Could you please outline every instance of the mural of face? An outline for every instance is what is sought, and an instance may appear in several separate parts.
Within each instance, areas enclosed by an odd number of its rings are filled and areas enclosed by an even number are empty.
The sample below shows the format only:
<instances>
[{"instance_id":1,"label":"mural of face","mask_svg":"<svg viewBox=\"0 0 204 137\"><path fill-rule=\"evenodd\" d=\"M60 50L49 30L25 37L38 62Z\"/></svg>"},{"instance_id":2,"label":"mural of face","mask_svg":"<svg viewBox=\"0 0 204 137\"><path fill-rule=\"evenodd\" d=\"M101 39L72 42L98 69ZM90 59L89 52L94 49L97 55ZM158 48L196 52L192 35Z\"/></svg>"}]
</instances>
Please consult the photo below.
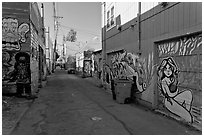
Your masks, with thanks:
<instances>
[{"instance_id":1,"label":"mural of face","mask_svg":"<svg viewBox=\"0 0 204 137\"><path fill-rule=\"evenodd\" d=\"M171 68L169 64L168 63L164 69L164 74L168 77L170 77L172 74L173 73Z\"/></svg>"},{"instance_id":2,"label":"mural of face","mask_svg":"<svg viewBox=\"0 0 204 137\"><path fill-rule=\"evenodd\" d=\"M19 51L20 49L20 42L24 42L26 41L25 36L25 35L29 30L29 25L25 23L24 23L19 26L18 21L17 19L9 18L3 18L2 23L2 49L10 50L11 52L11 50L14 51L12 50Z\"/></svg>"}]
</instances>

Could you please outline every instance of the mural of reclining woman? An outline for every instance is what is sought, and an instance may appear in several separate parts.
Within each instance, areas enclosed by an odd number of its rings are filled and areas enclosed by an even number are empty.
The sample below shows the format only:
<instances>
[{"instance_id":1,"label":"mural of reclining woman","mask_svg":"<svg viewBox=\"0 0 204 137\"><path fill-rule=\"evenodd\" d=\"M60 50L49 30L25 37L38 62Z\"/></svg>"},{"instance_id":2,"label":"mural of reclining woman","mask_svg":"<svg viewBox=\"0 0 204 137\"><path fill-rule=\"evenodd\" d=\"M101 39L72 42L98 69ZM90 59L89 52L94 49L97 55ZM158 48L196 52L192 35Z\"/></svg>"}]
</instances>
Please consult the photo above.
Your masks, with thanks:
<instances>
[{"instance_id":1,"label":"mural of reclining woman","mask_svg":"<svg viewBox=\"0 0 204 137\"><path fill-rule=\"evenodd\" d=\"M179 91L178 86L178 68L176 64L173 59L169 57L170 58L163 59L158 69L159 83L161 87L161 92L164 97L165 97L164 102L165 107L172 113L177 115L184 119L187 122L192 123L193 119L193 118L190 112L191 111L192 99L192 94L190 90L185 90Z\"/></svg>"}]
</instances>

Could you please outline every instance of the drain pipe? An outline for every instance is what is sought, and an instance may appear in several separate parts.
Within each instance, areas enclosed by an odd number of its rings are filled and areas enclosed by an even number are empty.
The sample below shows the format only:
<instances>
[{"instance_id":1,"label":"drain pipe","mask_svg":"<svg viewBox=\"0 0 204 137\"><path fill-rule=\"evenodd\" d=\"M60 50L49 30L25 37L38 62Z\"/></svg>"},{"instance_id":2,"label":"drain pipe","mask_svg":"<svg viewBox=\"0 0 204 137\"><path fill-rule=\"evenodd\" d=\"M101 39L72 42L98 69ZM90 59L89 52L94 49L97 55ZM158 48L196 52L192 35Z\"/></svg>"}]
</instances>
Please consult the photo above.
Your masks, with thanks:
<instances>
[{"instance_id":1,"label":"drain pipe","mask_svg":"<svg viewBox=\"0 0 204 137\"><path fill-rule=\"evenodd\" d=\"M141 2L138 2L138 12L137 16L138 24L138 41L139 51L139 55L141 55Z\"/></svg>"}]
</instances>

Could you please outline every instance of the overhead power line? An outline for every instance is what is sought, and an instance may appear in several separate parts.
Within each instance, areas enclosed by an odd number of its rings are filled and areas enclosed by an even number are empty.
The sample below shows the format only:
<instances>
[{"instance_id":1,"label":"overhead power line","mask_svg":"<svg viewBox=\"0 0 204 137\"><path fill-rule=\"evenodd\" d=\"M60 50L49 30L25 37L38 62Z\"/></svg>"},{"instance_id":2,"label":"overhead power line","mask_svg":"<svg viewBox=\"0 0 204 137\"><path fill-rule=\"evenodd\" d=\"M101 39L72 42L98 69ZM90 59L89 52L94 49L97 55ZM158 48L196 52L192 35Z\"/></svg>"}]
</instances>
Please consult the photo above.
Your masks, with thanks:
<instances>
[{"instance_id":1,"label":"overhead power line","mask_svg":"<svg viewBox=\"0 0 204 137\"><path fill-rule=\"evenodd\" d=\"M84 32L88 34L96 36L101 36L99 35L89 31L76 28L63 25L59 25L63 28L69 29L73 29L79 31Z\"/></svg>"}]
</instances>

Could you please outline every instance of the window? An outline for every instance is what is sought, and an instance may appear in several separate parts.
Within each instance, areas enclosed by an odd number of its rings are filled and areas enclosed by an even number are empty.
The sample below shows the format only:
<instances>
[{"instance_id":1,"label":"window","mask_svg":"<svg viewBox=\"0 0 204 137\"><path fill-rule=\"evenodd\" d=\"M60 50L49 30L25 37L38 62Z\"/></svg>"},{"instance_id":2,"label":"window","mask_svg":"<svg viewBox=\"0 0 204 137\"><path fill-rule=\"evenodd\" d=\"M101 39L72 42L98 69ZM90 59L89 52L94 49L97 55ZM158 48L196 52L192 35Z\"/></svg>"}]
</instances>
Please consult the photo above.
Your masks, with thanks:
<instances>
[{"instance_id":1,"label":"window","mask_svg":"<svg viewBox=\"0 0 204 137\"><path fill-rule=\"evenodd\" d=\"M114 13L115 15L114 10L114 6L113 6L108 10L107 11L107 30L110 30L114 25L115 27L115 20Z\"/></svg>"},{"instance_id":2,"label":"window","mask_svg":"<svg viewBox=\"0 0 204 137\"><path fill-rule=\"evenodd\" d=\"M111 10L111 23L109 24L114 25L114 7L112 7Z\"/></svg>"},{"instance_id":3,"label":"window","mask_svg":"<svg viewBox=\"0 0 204 137\"><path fill-rule=\"evenodd\" d=\"M107 30L110 26L110 22L109 24L110 20L110 11L108 11L107 14Z\"/></svg>"}]
</instances>

